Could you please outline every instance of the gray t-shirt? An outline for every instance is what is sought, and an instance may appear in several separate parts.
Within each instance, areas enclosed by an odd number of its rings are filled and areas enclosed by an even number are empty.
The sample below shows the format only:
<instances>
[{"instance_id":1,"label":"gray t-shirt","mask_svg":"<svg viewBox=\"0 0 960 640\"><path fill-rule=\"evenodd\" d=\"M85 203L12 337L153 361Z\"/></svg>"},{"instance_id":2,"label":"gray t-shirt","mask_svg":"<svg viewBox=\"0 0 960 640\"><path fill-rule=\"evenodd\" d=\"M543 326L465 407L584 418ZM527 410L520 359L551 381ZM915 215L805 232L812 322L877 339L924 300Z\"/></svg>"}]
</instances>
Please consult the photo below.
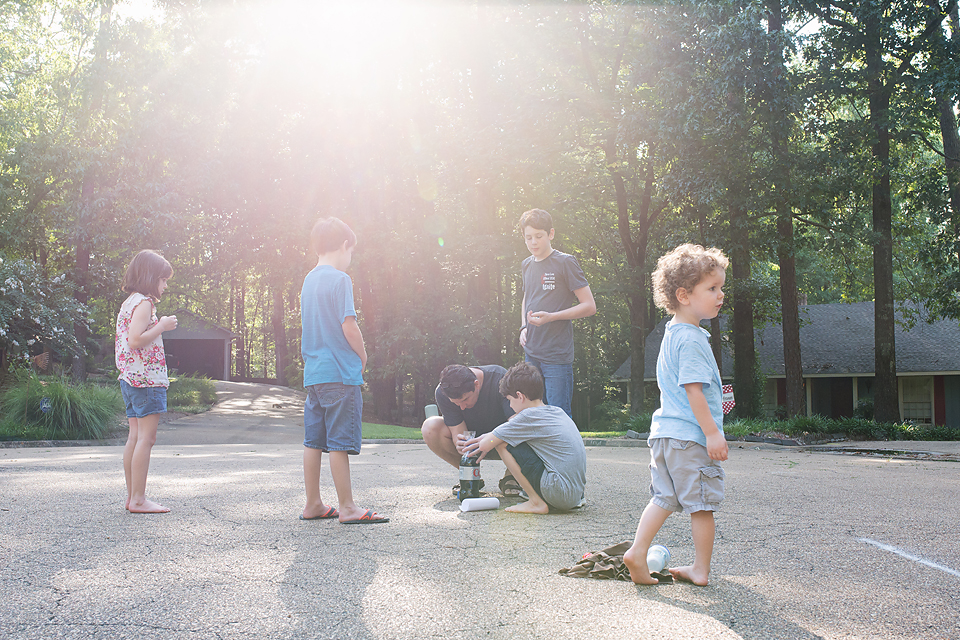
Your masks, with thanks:
<instances>
[{"instance_id":1,"label":"gray t-shirt","mask_svg":"<svg viewBox=\"0 0 960 640\"><path fill-rule=\"evenodd\" d=\"M531 256L523 261L521 267L524 296L524 305L527 312L535 311L557 312L568 308L579 301L573 292L589 285L575 256L555 250L539 263ZM560 320L539 326L527 325L525 351L530 357L547 364L571 364L574 359L573 325L571 320Z\"/></svg>"},{"instance_id":2,"label":"gray t-shirt","mask_svg":"<svg viewBox=\"0 0 960 640\"><path fill-rule=\"evenodd\" d=\"M506 371L503 367L496 365L486 365L472 368L481 369L484 374L477 402L471 409L462 410L443 393L439 385L435 392L436 401L446 426L453 427L463 422L469 431L475 431L478 436L488 433L508 419L514 412L510 407L509 402L499 391L499 383Z\"/></svg>"},{"instance_id":3,"label":"gray t-shirt","mask_svg":"<svg viewBox=\"0 0 960 640\"><path fill-rule=\"evenodd\" d=\"M583 440L575 424L560 407L545 405L525 409L493 430L493 435L513 447L526 442L543 462L545 467L540 483L542 498L551 505L560 509L570 509L575 507L583 496L586 479L586 454Z\"/></svg>"}]
</instances>

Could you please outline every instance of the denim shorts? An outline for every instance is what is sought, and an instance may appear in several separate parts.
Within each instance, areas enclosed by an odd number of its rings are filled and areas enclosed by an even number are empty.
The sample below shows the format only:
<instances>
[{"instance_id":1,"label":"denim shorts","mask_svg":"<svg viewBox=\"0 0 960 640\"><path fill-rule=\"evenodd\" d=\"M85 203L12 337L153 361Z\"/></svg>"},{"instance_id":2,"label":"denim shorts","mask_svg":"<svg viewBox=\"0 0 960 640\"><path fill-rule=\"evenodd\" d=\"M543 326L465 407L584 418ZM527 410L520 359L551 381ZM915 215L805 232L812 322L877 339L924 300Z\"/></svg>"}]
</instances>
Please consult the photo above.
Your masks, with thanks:
<instances>
[{"instance_id":1,"label":"denim shorts","mask_svg":"<svg viewBox=\"0 0 960 640\"><path fill-rule=\"evenodd\" d=\"M121 378L120 383L122 396L125 406L127 418L141 418L155 414L167 412L167 387L134 387Z\"/></svg>"},{"instance_id":2,"label":"denim shorts","mask_svg":"<svg viewBox=\"0 0 960 640\"><path fill-rule=\"evenodd\" d=\"M304 420L305 432L304 447L320 450L324 452L337 451L345 451L351 454L356 454L360 452L362 436L361 431L362 404L361 387L357 385L347 385L333 382L307 386L307 396L304 406Z\"/></svg>"},{"instance_id":3,"label":"denim shorts","mask_svg":"<svg viewBox=\"0 0 960 640\"><path fill-rule=\"evenodd\" d=\"M710 459L706 447L696 442L667 438L657 438L650 441L651 503L669 511L692 513L700 511L717 511L724 497L724 471L715 460Z\"/></svg>"}]
</instances>

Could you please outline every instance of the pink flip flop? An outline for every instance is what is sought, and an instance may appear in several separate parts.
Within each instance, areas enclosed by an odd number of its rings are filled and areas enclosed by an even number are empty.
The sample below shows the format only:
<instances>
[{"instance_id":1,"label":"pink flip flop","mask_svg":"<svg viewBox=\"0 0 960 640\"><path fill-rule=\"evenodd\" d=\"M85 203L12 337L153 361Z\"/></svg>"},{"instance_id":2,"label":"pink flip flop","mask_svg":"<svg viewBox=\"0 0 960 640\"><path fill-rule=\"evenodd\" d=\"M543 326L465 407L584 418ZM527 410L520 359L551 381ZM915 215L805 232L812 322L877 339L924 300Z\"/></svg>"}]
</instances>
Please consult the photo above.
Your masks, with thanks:
<instances>
[{"instance_id":1,"label":"pink flip flop","mask_svg":"<svg viewBox=\"0 0 960 640\"><path fill-rule=\"evenodd\" d=\"M341 524L372 524L388 522L390 518L381 516L370 509L365 511L363 515L356 519L341 521Z\"/></svg>"},{"instance_id":2,"label":"pink flip flop","mask_svg":"<svg viewBox=\"0 0 960 640\"><path fill-rule=\"evenodd\" d=\"M307 520L328 519L335 518L339 517L339 513L336 508L331 506L322 514L317 516L311 517L305 517L301 514L299 518L301 520Z\"/></svg>"}]
</instances>

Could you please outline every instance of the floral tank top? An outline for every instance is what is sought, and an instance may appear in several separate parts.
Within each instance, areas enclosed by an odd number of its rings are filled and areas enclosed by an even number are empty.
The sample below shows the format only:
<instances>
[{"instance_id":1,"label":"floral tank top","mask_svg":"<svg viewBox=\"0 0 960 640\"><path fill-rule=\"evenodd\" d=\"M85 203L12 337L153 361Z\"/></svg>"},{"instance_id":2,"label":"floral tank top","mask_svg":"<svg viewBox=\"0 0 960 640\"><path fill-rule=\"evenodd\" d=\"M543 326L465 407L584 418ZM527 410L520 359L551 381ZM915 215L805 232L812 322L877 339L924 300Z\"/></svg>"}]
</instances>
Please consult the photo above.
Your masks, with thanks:
<instances>
[{"instance_id":1,"label":"floral tank top","mask_svg":"<svg viewBox=\"0 0 960 640\"><path fill-rule=\"evenodd\" d=\"M151 315L147 330L157 324L156 308L151 298L139 293L133 293L123 303L117 318L115 343L116 365L119 372L118 379L123 380L134 387L169 387L169 382L162 339L162 335L158 335L151 343L138 349L131 348L129 344L129 329L134 310L143 302L150 304Z\"/></svg>"}]
</instances>

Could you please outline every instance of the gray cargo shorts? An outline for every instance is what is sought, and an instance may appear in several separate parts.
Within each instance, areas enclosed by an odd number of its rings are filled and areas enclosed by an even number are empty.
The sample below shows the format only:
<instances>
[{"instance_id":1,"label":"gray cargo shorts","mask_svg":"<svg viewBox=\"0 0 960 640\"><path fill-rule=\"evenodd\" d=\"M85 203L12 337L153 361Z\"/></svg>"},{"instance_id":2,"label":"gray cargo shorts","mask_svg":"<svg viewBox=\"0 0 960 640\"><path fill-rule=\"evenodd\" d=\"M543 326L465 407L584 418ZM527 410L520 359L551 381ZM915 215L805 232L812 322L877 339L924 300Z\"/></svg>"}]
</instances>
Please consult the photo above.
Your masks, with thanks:
<instances>
[{"instance_id":1,"label":"gray cargo shorts","mask_svg":"<svg viewBox=\"0 0 960 640\"><path fill-rule=\"evenodd\" d=\"M657 438L650 441L651 502L668 511L692 513L699 511L717 511L724 496L724 471L715 460L710 459L706 447L695 442L668 438Z\"/></svg>"}]
</instances>

